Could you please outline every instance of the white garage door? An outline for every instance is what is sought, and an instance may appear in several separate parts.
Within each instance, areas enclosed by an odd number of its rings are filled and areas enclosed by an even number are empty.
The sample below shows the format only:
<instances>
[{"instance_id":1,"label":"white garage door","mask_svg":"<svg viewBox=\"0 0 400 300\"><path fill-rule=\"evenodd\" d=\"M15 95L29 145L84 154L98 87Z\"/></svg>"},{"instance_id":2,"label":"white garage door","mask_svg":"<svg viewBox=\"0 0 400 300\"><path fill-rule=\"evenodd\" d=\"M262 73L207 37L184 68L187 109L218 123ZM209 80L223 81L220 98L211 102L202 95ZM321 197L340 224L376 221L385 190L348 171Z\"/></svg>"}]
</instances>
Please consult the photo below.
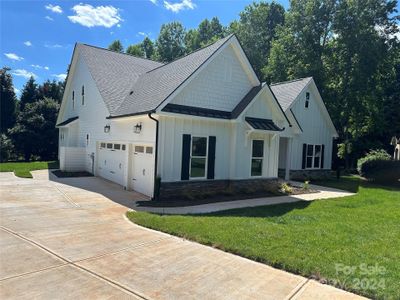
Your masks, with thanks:
<instances>
[{"instance_id":1,"label":"white garage door","mask_svg":"<svg viewBox=\"0 0 400 300\"><path fill-rule=\"evenodd\" d=\"M153 194L154 170L154 148L151 146L139 145L135 145L132 150L133 152L131 156L132 158L130 167L131 169L131 178L132 188L136 191L152 198Z\"/></svg>"},{"instance_id":2,"label":"white garage door","mask_svg":"<svg viewBox=\"0 0 400 300\"><path fill-rule=\"evenodd\" d=\"M125 144L117 143L106 142L102 142L99 146L98 152L97 165L97 175L106 179L112 181L121 185L125 186L125 178L126 154L127 149Z\"/></svg>"}]
</instances>

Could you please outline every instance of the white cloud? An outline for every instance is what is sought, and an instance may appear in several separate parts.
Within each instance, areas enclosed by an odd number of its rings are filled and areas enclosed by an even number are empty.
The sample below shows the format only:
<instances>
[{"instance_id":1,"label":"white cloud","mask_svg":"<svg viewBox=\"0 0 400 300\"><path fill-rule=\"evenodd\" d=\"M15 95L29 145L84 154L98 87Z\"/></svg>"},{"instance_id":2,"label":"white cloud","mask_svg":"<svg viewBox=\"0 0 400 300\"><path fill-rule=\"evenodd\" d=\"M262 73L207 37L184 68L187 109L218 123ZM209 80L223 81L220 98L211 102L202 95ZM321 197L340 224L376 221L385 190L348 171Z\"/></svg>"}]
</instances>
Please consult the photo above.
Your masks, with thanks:
<instances>
[{"instance_id":1,"label":"white cloud","mask_svg":"<svg viewBox=\"0 0 400 300\"><path fill-rule=\"evenodd\" d=\"M24 78L28 79L33 76L35 78L38 76L32 72L30 72L24 69L17 69L13 71L12 70L12 74L16 76L24 77Z\"/></svg>"},{"instance_id":2,"label":"white cloud","mask_svg":"<svg viewBox=\"0 0 400 300\"><path fill-rule=\"evenodd\" d=\"M66 79L67 75L68 74L63 74L64 73L60 74L53 74L52 76L56 78L57 80L62 81Z\"/></svg>"},{"instance_id":3,"label":"white cloud","mask_svg":"<svg viewBox=\"0 0 400 300\"><path fill-rule=\"evenodd\" d=\"M44 47L51 49L63 48L65 47L59 44L52 44L46 43L45 42Z\"/></svg>"},{"instance_id":4,"label":"white cloud","mask_svg":"<svg viewBox=\"0 0 400 300\"><path fill-rule=\"evenodd\" d=\"M25 41L24 44L25 45L29 47L33 45L32 44L30 41Z\"/></svg>"},{"instance_id":5,"label":"white cloud","mask_svg":"<svg viewBox=\"0 0 400 300\"><path fill-rule=\"evenodd\" d=\"M149 36L144 32L138 32L139 35L144 36Z\"/></svg>"},{"instance_id":6,"label":"white cloud","mask_svg":"<svg viewBox=\"0 0 400 300\"><path fill-rule=\"evenodd\" d=\"M182 10L189 9L193 10L196 6L196 4L191 1L193 0L183 0L180 2L172 3L165 0L164 1L164 6L167 10L171 10L172 12L177 13Z\"/></svg>"},{"instance_id":7,"label":"white cloud","mask_svg":"<svg viewBox=\"0 0 400 300\"><path fill-rule=\"evenodd\" d=\"M8 58L12 60L19 61L23 60L24 58L17 55L18 54L12 53L4 53L4 55Z\"/></svg>"},{"instance_id":8,"label":"white cloud","mask_svg":"<svg viewBox=\"0 0 400 300\"><path fill-rule=\"evenodd\" d=\"M155 5L158 5L157 0L148 0Z\"/></svg>"},{"instance_id":9,"label":"white cloud","mask_svg":"<svg viewBox=\"0 0 400 300\"><path fill-rule=\"evenodd\" d=\"M49 4L47 5L45 5L45 9L52 11L53 13L57 13L60 14L64 11L62 9L59 5L55 5Z\"/></svg>"},{"instance_id":10,"label":"white cloud","mask_svg":"<svg viewBox=\"0 0 400 300\"><path fill-rule=\"evenodd\" d=\"M123 21L119 13L119 9L112 6L100 6L94 7L88 4L77 4L72 9L76 15L68 16L69 20L74 23L77 23L83 26L90 28L96 26L102 26L108 28L117 25L118 26L121 21Z\"/></svg>"},{"instance_id":11,"label":"white cloud","mask_svg":"<svg viewBox=\"0 0 400 300\"><path fill-rule=\"evenodd\" d=\"M43 66L36 64L31 64L30 66L36 69L42 69L49 70L49 67L47 66Z\"/></svg>"},{"instance_id":12,"label":"white cloud","mask_svg":"<svg viewBox=\"0 0 400 300\"><path fill-rule=\"evenodd\" d=\"M20 92L20 90L15 87L14 88L14 92L15 94L19 94Z\"/></svg>"},{"instance_id":13,"label":"white cloud","mask_svg":"<svg viewBox=\"0 0 400 300\"><path fill-rule=\"evenodd\" d=\"M54 19L49 16L47 16L44 18L50 21L54 21Z\"/></svg>"}]
</instances>

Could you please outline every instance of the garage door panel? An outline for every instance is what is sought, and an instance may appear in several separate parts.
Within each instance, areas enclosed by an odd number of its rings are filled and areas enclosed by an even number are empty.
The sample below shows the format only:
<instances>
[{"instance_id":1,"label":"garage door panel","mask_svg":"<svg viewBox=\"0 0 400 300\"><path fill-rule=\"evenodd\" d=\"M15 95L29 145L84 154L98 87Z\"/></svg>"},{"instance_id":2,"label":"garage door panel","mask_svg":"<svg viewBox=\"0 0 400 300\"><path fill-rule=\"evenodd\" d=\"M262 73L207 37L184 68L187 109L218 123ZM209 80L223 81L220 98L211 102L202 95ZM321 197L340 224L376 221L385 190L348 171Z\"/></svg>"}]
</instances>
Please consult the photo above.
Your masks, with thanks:
<instances>
[{"instance_id":1,"label":"garage door panel","mask_svg":"<svg viewBox=\"0 0 400 300\"><path fill-rule=\"evenodd\" d=\"M113 145L112 148L108 147L101 147L98 150L97 168L98 172L98 176L114 182L124 186L125 184L125 179L124 181L125 175L126 158L125 151L121 150L121 146L119 150L114 149L114 144L110 143L106 143L107 146L110 144ZM120 143L116 145L121 145Z\"/></svg>"}]
</instances>

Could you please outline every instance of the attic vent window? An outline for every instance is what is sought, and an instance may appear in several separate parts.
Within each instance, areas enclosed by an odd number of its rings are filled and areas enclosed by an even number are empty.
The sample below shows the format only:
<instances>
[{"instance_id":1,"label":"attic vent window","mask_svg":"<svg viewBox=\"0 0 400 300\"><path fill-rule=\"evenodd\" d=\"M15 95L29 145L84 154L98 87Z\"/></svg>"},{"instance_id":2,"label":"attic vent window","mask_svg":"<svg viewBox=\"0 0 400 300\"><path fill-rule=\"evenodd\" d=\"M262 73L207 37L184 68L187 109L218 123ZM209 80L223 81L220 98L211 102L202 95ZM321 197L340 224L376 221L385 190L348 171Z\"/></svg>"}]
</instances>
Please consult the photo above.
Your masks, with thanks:
<instances>
[{"instance_id":1,"label":"attic vent window","mask_svg":"<svg viewBox=\"0 0 400 300\"><path fill-rule=\"evenodd\" d=\"M81 94L82 100L82 106L86 105L85 104L85 93L84 86L82 86L82 90Z\"/></svg>"},{"instance_id":2,"label":"attic vent window","mask_svg":"<svg viewBox=\"0 0 400 300\"><path fill-rule=\"evenodd\" d=\"M306 92L306 95L305 108L308 108L309 106L310 93L308 92Z\"/></svg>"}]
</instances>

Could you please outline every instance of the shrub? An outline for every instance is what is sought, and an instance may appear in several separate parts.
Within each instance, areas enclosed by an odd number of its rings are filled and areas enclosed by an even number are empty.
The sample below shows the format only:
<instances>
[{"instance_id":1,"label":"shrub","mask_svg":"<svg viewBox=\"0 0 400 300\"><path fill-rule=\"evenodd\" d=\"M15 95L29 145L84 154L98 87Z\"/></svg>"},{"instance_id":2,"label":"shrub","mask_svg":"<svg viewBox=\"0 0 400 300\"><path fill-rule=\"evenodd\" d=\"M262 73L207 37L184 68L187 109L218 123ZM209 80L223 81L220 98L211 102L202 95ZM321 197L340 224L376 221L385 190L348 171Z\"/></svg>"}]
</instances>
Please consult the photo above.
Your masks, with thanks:
<instances>
[{"instance_id":1,"label":"shrub","mask_svg":"<svg viewBox=\"0 0 400 300\"><path fill-rule=\"evenodd\" d=\"M397 182L400 178L400 161L392 161L391 157L388 153L383 150L372 150L364 157L358 160L357 169L360 175L371 181L382 182L382 183L389 182Z\"/></svg>"},{"instance_id":2,"label":"shrub","mask_svg":"<svg viewBox=\"0 0 400 300\"><path fill-rule=\"evenodd\" d=\"M379 150L370 150L370 152L364 157L358 160L357 165L357 170L360 175L364 177L368 178L367 174L368 174L371 168L375 168L376 164L375 162L378 161L390 161L391 157L385 150L381 149Z\"/></svg>"},{"instance_id":3,"label":"shrub","mask_svg":"<svg viewBox=\"0 0 400 300\"><path fill-rule=\"evenodd\" d=\"M280 187L280 192L286 194L291 194L293 192L293 188L289 185L291 184L286 183L282 183Z\"/></svg>"},{"instance_id":4,"label":"shrub","mask_svg":"<svg viewBox=\"0 0 400 300\"><path fill-rule=\"evenodd\" d=\"M371 181L374 181L382 183L391 183L396 182L400 180L400 161L395 161L384 159L376 159L374 160L369 160L363 163L360 169L360 174L367 179Z\"/></svg>"}]
</instances>

